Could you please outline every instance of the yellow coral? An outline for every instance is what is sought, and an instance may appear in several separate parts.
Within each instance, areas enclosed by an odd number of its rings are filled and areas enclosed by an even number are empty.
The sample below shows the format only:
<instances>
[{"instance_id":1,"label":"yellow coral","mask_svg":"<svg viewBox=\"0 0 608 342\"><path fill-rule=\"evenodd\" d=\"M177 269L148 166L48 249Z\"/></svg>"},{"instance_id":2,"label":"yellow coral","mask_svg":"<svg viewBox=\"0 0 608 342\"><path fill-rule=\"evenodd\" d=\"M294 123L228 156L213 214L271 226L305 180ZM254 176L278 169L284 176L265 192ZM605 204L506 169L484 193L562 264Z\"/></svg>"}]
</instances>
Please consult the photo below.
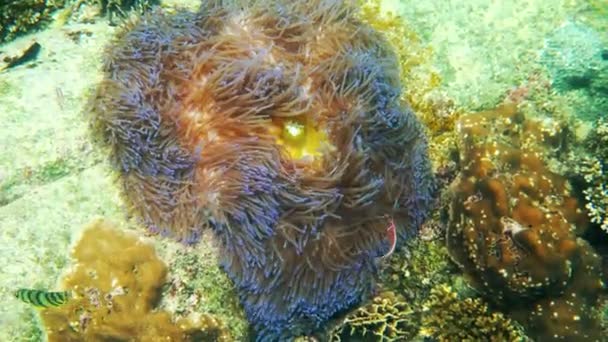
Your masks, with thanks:
<instances>
[{"instance_id":1,"label":"yellow coral","mask_svg":"<svg viewBox=\"0 0 608 342\"><path fill-rule=\"evenodd\" d=\"M167 272L166 265L156 256L153 246L144 243L135 236L119 231L107 222L99 220L93 223L85 230L81 239L72 251L74 266L63 280L62 285L64 289L72 291L73 297L66 305L41 311L41 315L46 328L49 341L158 341L189 341L202 336L208 336L218 341L230 341L228 333L224 330L221 323L211 316L203 315L194 319L180 319L174 322L169 312L155 310L155 305L159 302L161 289Z\"/></svg>"}]
</instances>

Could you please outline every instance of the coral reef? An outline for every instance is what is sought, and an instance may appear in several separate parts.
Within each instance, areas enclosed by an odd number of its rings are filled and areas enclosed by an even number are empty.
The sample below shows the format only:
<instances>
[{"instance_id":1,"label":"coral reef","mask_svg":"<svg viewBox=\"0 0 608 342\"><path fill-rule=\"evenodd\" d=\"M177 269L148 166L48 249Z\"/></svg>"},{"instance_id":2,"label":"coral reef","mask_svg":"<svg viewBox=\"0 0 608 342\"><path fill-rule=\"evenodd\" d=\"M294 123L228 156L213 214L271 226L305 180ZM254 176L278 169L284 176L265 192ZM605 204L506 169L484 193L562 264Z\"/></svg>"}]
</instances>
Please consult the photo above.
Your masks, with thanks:
<instances>
[{"instance_id":1,"label":"coral reef","mask_svg":"<svg viewBox=\"0 0 608 342\"><path fill-rule=\"evenodd\" d=\"M329 341L339 342L342 341L351 341L370 340L383 342L411 340L418 333L418 326L411 316L414 312L406 299L392 292L384 292L374 297L368 304L357 309L346 317L331 333Z\"/></svg>"},{"instance_id":2,"label":"coral reef","mask_svg":"<svg viewBox=\"0 0 608 342\"><path fill-rule=\"evenodd\" d=\"M588 218L567 180L549 170L547 157L555 150L567 151L567 130L557 121L526 118L514 104L505 104L492 111L469 114L462 117L457 125L461 137L460 148L461 174L452 186L453 194L447 236L447 245L452 258L459 264L474 287L497 305L504 305L511 315L526 327L529 335L542 340L580 339L599 340L595 306L605 289L600 258L589 244L580 237L588 226Z\"/></svg>"},{"instance_id":3,"label":"coral reef","mask_svg":"<svg viewBox=\"0 0 608 342\"><path fill-rule=\"evenodd\" d=\"M64 6L65 0L50 1L42 0L26 0L22 1L4 1L0 3L0 43L14 39L19 34L27 32L50 19L50 13L56 9Z\"/></svg>"},{"instance_id":4,"label":"coral reef","mask_svg":"<svg viewBox=\"0 0 608 342\"><path fill-rule=\"evenodd\" d=\"M57 20L57 25L62 25L69 19L74 19L77 21L89 22L93 21L96 16L107 15L111 23L114 23L116 15L125 16L131 10L136 10L141 13L152 8L154 5L158 5L159 0L54 0L50 1L42 0L24 0L22 1L8 1L0 2L0 43L6 42L12 40L20 34L28 32L52 21ZM58 15L55 18L54 13L58 10L60 10Z\"/></svg>"},{"instance_id":5,"label":"coral reef","mask_svg":"<svg viewBox=\"0 0 608 342\"><path fill-rule=\"evenodd\" d=\"M421 336L429 337L436 341L444 342L455 341L490 341L497 342L508 341L512 342L525 341L526 337L521 328L514 322L500 313L491 312L486 304L479 298L460 298L452 288L446 285L440 285L432 289L430 296L424 307L425 313L422 320L421 331Z\"/></svg>"},{"instance_id":6,"label":"coral reef","mask_svg":"<svg viewBox=\"0 0 608 342\"><path fill-rule=\"evenodd\" d=\"M91 224L83 233L81 238L72 251L74 266L63 279L62 286L65 290L71 291L72 298L63 306L41 310L41 316L47 331L48 341L94 341L103 340L126 341L191 341L205 338L217 341L231 341L230 336L223 327L222 323L209 315L202 315L188 319L184 318L174 322L168 312L156 311L154 307L160 298L160 289L164 282L167 270L162 261L158 259L152 246L143 243L136 237L120 231L107 222L100 220Z\"/></svg>"},{"instance_id":7,"label":"coral reef","mask_svg":"<svg viewBox=\"0 0 608 342\"><path fill-rule=\"evenodd\" d=\"M85 2L92 3L101 6L102 12L107 13L111 13L116 12L121 13L126 10L133 9L138 9L142 12L147 9L149 9L160 2L157 0L82 0ZM78 0L75 2L83 2Z\"/></svg>"},{"instance_id":8,"label":"coral reef","mask_svg":"<svg viewBox=\"0 0 608 342\"><path fill-rule=\"evenodd\" d=\"M204 3L197 13L182 11L171 14L157 12L130 24L118 35L105 56L104 78L90 102L91 124L95 137L107 148L130 211L154 232L194 244L205 229L211 229L219 240L222 265L237 286L244 308L260 339L288 338L316 329L332 315L359 302L370 291L377 268L374 260L388 250L386 214L393 218L398 227L398 244L405 242L424 219L431 201L432 179L423 129L403 99L396 57L382 35L356 18L357 8L351 3L317 0L305 2L253 2L229 1Z\"/></svg>"}]
</instances>

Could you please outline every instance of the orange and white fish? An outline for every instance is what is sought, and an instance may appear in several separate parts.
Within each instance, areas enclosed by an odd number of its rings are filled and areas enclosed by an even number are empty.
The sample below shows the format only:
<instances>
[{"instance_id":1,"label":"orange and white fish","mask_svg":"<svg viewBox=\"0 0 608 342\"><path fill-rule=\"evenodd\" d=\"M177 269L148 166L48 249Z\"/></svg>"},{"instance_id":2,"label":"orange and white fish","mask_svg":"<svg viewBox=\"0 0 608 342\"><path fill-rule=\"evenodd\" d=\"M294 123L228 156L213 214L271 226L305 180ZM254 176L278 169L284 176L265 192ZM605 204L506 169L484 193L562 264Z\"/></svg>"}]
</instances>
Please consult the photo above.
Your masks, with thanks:
<instances>
[{"instance_id":1,"label":"orange and white fish","mask_svg":"<svg viewBox=\"0 0 608 342\"><path fill-rule=\"evenodd\" d=\"M390 248L388 252L381 257L381 259L384 259L390 256L394 251L396 247L396 242L397 238L396 227L393 219L389 217L389 224L386 230L388 239L390 244Z\"/></svg>"}]
</instances>

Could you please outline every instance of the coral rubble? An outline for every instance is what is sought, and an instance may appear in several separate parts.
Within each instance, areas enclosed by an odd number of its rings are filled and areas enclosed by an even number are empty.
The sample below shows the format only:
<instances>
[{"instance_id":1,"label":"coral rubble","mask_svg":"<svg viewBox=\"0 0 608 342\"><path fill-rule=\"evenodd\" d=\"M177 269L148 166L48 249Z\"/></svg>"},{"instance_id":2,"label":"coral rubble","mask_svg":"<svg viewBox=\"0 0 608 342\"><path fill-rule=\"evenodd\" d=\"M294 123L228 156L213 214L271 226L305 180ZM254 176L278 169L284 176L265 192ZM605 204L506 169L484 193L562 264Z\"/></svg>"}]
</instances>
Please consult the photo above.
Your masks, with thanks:
<instances>
[{"instance_id":1,"label":"coral rubble","mask_svg":"<svg viewBox=\"0 0 608 342\"><path fill-rule=\"evenodd\" d=\"M398 226L399 245L422 223L431 202L432 178L423 129L403 98L398 65L393 51L382 35L356 17L358 9L350 2L316 0L292 2L237 1L205 2L197 13L181 11L174 14L156 12L127 26L116 38L105 55L105 77L92 98L90 110L94 135L107 147L131 212L153 231L193 244L205 229L212 229L221 245L222 266L235 283L248 316L260 339L290 338L315 329L334 314L359 302L371 289L376 269L375 259L387 250L386 215L392 216Z\"/></svg>"},{"instance_id":2,"label":"coral rubble","mask_svg":"<svg viewBox=\"0 0 608 342\"><path fill-rule=\"evenodd\" d=\"M605 287L600 258L589 244L580 237L589 225L587 214L566 179L549 170L547 157L551 152L559 149L566 150L564 135L567 131L558 123L551 120L533 120L522 115L513 104L505 104L495 110L464 115L457 125L461 137L460 150L461 175L454 183L447 238L448 249L454 260L460 265L475 288L496 304L501 306L526 327L529 335L544 340L569 340L574 339L599 340L595 307Z\"/></svg>"},{"instance_id":3,"label":"coral rubble","mask_svg":"<svg viewBox=\"0 0 608 342\"><path fill-rule=\"evenodd\" d=\"M160 298L160 289L164 282L167 269L163 262L158 259L152 246L143 243L136 237L118 230L105 221L96 221L85 230L82 237L72 251L74 266L63 279L62 287L72 292L72 297L67 304L41 311L41 316L47 331L48 341L194 341L203 338L216 341L231 341L230 336L221 322L209 315L181 319L174 321L168 312L154 310Z\"/></svg>"}]
</instances>

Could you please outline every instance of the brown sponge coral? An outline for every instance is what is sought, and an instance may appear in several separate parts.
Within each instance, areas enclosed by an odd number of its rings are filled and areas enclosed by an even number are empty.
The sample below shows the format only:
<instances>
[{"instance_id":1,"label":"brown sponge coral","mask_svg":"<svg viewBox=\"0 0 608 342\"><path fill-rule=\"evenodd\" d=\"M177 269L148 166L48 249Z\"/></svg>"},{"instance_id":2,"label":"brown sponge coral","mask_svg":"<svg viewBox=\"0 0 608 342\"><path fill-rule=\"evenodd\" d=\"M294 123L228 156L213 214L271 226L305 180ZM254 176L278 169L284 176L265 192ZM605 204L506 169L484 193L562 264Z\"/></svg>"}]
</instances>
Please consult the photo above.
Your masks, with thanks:
<instances>
[{"instance_id":1,"label":"brown sponge coral","mask_svg":"<svg viewBox=\"0 0 608 342\"><path fill-rule=\"evenodd\" d=\"M106 221L96 221L86 228L82 237L72 251L72 255L75 265L63 279L62 288L71 291L71 299L64 305L43 310L41 314L47 333L47 340L52 341L197 341L202 339L217 341L231 341L230 335L220 322L208 314L194 319L181 319L174 321L168 312L154 309L160 298L160 292L167 270L165 265L156 255L153 247L140 241L137 237L120 231Z\"/></svg>"},{"instance_id":2,"label":"brown sponge coral","mask_svg":"<svg viewBox=\"0 0 608 342\"><path fill-rule=\"evenodd\" d=\"M333 314L358 302L370 289L376 269L374 259L389 250L385 215L390 215L398 226L399 244L422 223L430 203L432 179L423 129L403 99L396 58L381 34L361 22L357 8L349 2L314 0L310 1L205 1L198 13L180 12L169 16L158 12L128 26L116 39L105 56L105 76L91 102L93 132L108 148L130 210L150 229L193 244L204 229L212 228L221 244L222 264L238 287L247 314L261 336L272 340L313 330Z\"/></svg>"}]
</instances>

